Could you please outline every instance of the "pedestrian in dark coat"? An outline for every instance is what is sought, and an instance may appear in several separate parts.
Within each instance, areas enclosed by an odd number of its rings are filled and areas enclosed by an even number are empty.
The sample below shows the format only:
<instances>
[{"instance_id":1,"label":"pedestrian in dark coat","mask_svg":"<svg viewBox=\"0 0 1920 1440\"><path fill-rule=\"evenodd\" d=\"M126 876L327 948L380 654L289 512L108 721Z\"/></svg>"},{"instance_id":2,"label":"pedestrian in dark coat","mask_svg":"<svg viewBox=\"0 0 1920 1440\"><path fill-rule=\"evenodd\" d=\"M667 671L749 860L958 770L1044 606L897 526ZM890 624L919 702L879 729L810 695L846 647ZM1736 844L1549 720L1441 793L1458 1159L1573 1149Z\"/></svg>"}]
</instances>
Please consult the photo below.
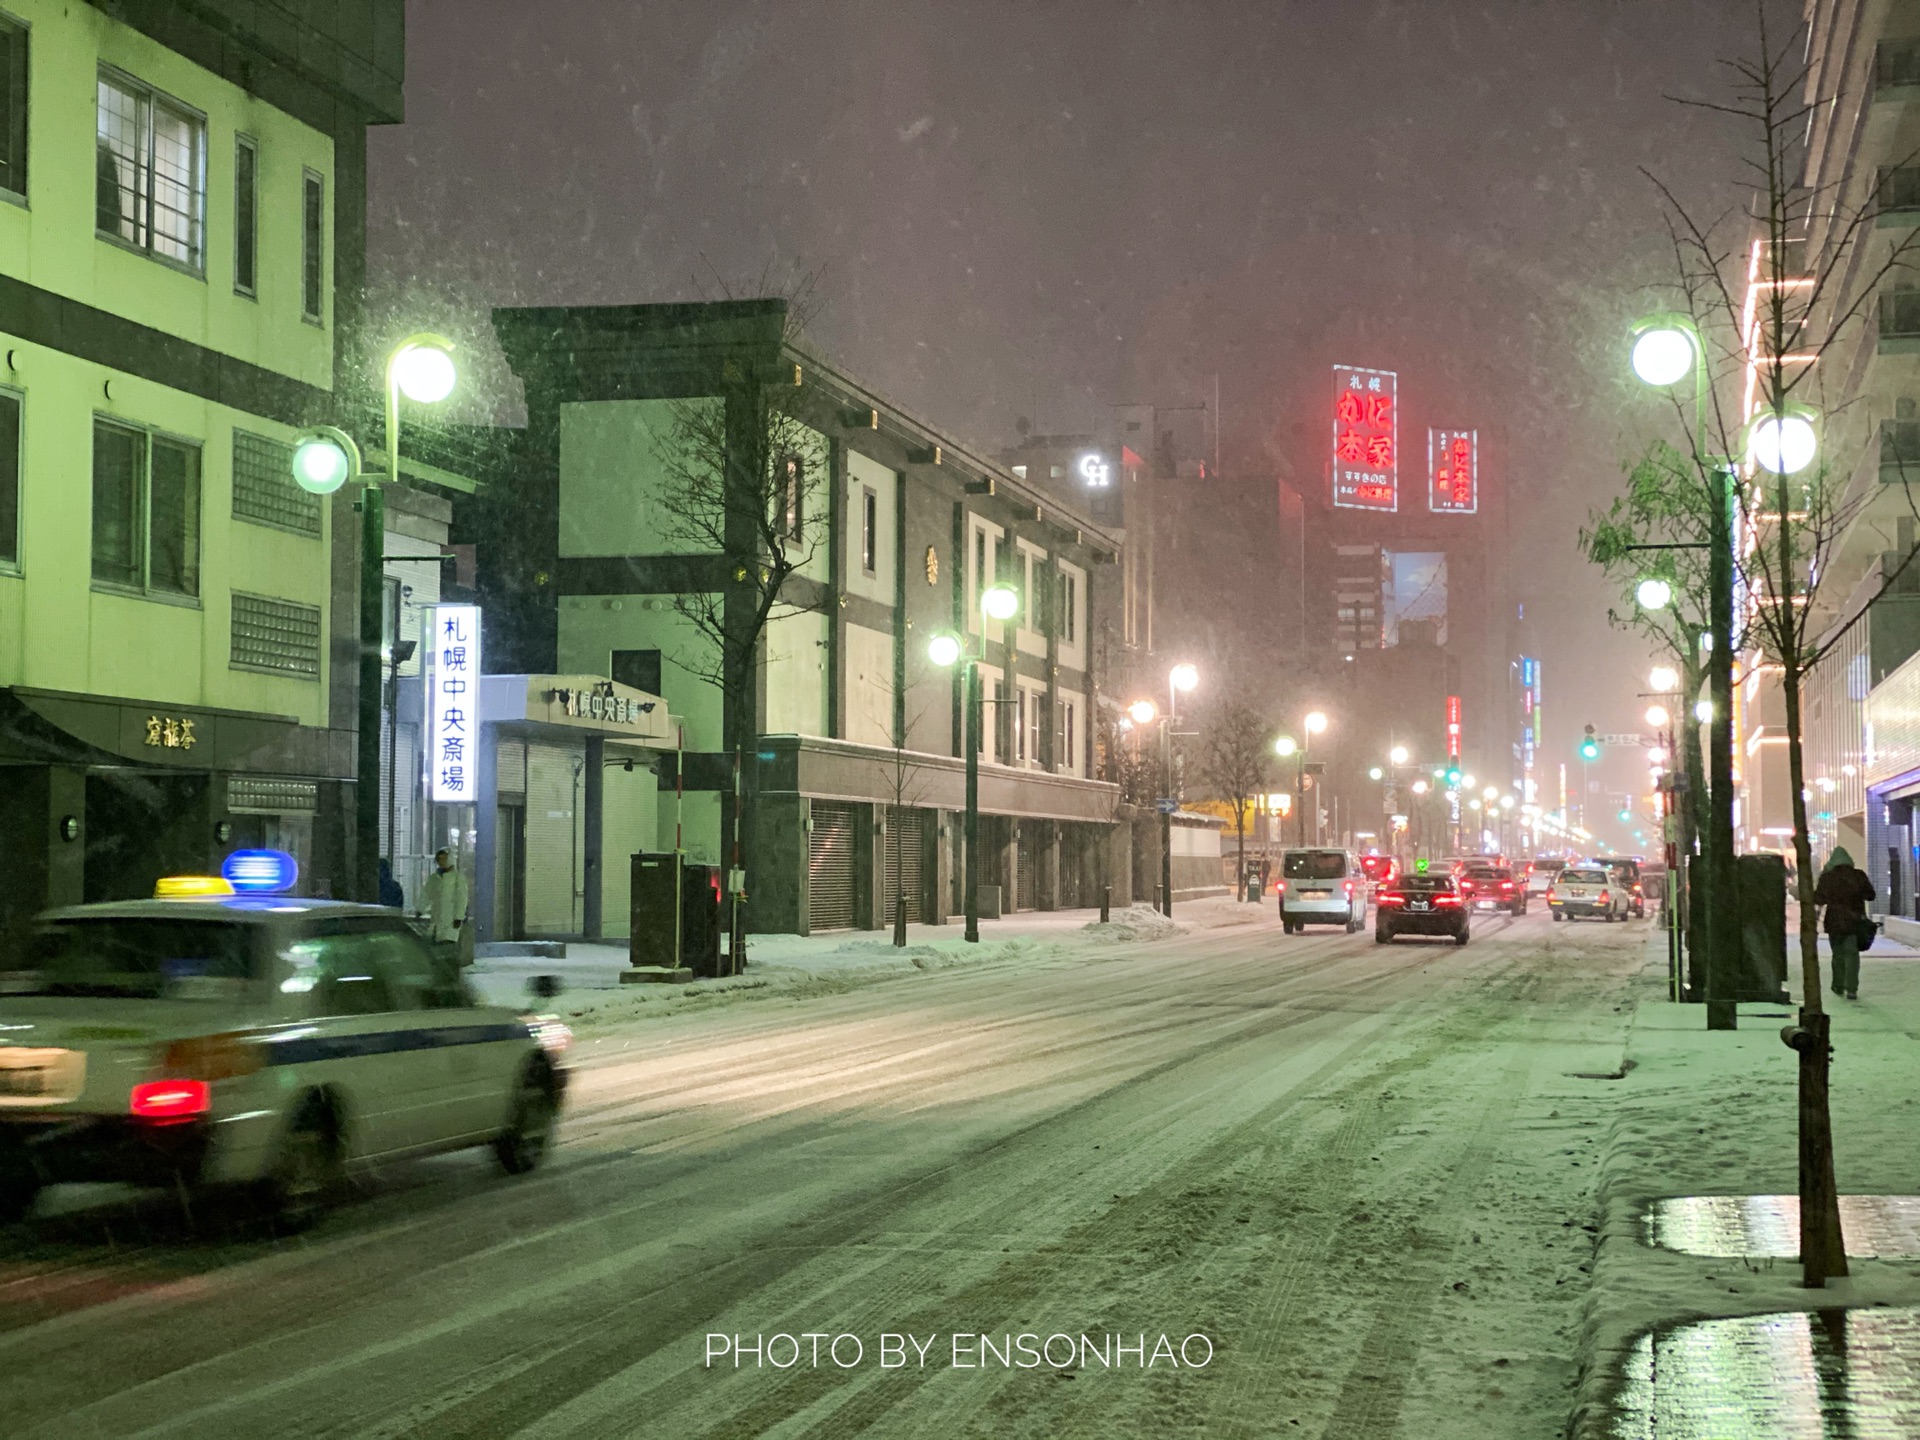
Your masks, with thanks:
<instances>
[{"instance_id":1,"label":"pedestrian in dark coat","mask_svg":"<svg viewBox=\"0 0 1920 1440\"><path fill-rule=\"evenodd\" d=\"M1850 854L1842 847L1834 848L1818 881L1813 901L1825 907L1823 927L1830 940L1833 968L1833 991L1850 999L1858 999L1860 932L1867 919L1866 905L1877 896L1868 876L1853 865Z\"/></svg>"}]
</instances>

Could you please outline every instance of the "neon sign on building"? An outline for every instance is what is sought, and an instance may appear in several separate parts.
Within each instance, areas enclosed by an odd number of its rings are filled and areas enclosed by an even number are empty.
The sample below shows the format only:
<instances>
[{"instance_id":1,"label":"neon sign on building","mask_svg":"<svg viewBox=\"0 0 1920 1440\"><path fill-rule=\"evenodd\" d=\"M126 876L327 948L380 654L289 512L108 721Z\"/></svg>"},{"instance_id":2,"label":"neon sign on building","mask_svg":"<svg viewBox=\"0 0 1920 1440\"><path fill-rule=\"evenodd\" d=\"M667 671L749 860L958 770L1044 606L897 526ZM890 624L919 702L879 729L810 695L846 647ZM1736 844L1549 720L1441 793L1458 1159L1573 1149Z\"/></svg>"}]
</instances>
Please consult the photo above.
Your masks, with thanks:
<instances>
[{"instance_id":1,"label":"neon sign on building","mask_svg":"<svg viewBox=\"0 0 1920 1440\"><path fill-rule=\"evenodd\" d=\"M1336 365L1332 443L1333 504L1337 507L1397 512L1397 376L1391 372Z\"/></svg>"},{"instance_id":2,"label":"neon sign on building","mask_svg":"<svg viewBox=\"0 0 1920 1440\"><path fill-rule=\"evenodd\" d=\"M1456 695L1449 695L1446 700L1446 733L1447 753L1449 760L1458 760L1461 756L1462 728L1462 699Z\"/></svg>"},{"instance_id":3,"label":"neon sign on building","mask_svg":"<svg viewBox=\"0 0 1920 1440\"><path fill-rule=\"evenodd\" d=\"M437 803L470 803L476 800L479 786L477 773L481 660L480 609L472 605L445 604L432 607L431 687L428 709L428 744L426 750L429 797Z\"/></svg>"},{"instance_id":4,"label":"neon sign on building","mask_svg":"<svg viewBox=\"0 0 1920 1440\"><path fill-rule=\"evenodd\" d=\"M1429 429L1429 510L1434 513L1473 514L1477 509L1477 432L1469 430Z\"/></svg>"}]
</instances>

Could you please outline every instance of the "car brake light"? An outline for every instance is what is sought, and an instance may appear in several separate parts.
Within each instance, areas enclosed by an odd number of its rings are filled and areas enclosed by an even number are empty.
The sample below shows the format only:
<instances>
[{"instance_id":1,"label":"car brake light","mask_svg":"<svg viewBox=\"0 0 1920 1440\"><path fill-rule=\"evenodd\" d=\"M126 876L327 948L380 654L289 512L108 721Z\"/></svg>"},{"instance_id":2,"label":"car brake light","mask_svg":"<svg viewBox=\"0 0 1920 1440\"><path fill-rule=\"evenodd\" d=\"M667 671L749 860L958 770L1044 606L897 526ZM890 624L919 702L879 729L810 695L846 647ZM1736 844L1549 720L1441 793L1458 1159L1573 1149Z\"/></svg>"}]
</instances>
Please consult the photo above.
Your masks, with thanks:
<instances>
[{"instance_id":1,"label":"car brake light","mask_svg":"<svg viewBox=\"0 0 1920 1440\"><path fill-rule=\"evenodd\" d=\"M1459 896L1452 894L1439 894L1434 897L1436 905L1443 907L1460 905L1461 901Z\"/></svg>"},{"instance_id":2,"label":"car brake light","mask_svg":"<svg viewBox=\"0 0 1920 1440\"><path fill-rule=\"evenodd\" d=\"M1350 897L1354 892L1353 881L1349 880L1344 883L1344 891L1346 895Z\"/></svg>"},{"instance_id":3,"label":"car brake light","mask_svg":"<svg viewBox=\"0 0 1920 1440\"><path fill-rule=\"evenodd\" d=\"M1545 892L1545 899L1551 904L1556 898L1556 892L1550 885Z\"/></svg>"},{"instance_id":4,"label":"car brake light","mask_svg":"<svg viewBox=\"0 0 1920 1440\"><path fill-rule=\"evenodd\" d=\"M1500 887L1504 890L1512 890L1514 887L1512 881L1504 881Z\"/></svg>"},{"instance_id":5,"label":"car brake light","mask_svg":"<svg viewBox=\"0 0 1920 1440\"><path fill-rule=\"evenodd\" d=\"M130 1113L137 1118L164 1122L188 1119L208 1112L211 1107L210 1087L207 1081L195 1079L170 1079L136 1084L131 1090Z\"/></svg>"},{"instance_id":6,"label":"car brake light","mask_svg":"<svg viewBox=\"0 0 1920 1440\"><path fill-rule=\"evenodd\" d=\"M1287 885L1286 880L1282 879L1276 882L1276 893L1284 894L1287 889Z\"/></svg>"},{"instance_id":7,"label":"car brake light","mask_svg":"<svg viewBox=\"0 0 1920 1440\"><path fill-rule=\"evenodd\" d=\"M1405 903L1405 896L1396 892L1387 892L1380 895L1377 900L1378 904L1383 906L1394 905L1401 905Z\"/></svg>"},{"instance_id":8,"label":"car brake light","mask_svg":"<svg viewBox=\"0 0 1920 1440\"><path fill-rule=\"evenodd\" d=\"M1596 898L1599 903L1605 903L1609 902L1610 898L1609 892L1604 889L1598 893Z\"/></svg>"}]
</instances>

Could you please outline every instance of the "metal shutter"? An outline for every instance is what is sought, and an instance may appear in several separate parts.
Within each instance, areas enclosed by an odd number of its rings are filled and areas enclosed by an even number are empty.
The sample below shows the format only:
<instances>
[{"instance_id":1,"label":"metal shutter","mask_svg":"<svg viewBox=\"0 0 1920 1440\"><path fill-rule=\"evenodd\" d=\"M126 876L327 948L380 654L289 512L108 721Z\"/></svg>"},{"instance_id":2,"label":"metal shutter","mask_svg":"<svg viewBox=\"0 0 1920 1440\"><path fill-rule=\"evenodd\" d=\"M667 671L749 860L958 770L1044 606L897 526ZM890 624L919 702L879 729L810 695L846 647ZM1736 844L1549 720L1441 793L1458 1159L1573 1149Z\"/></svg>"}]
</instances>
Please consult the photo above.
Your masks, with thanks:
<instances>
[{"instance_id":1,"label":"metal shutter","mask_svg":"<svg viewBox=\"0 0 1920 1440\"><path fill-rule=\"evenodd\" d=\"M917 923L924 921L926 812L896 808L889 811L888 832L885 843L885 880L883 925L892 925L896 898L905 892L907 921Z\"/></svg>"},{"instance_id":2,"label":"metal shutter","mask_svg":"<svg viewBox=\"0 0 1920 1440\"><path fill-rule=\"evenodd\" d=\"M854 850L855 814L851 805L817 801L812 803L812 823L809 839L809 927L814 931L852 928L855 920Z\"/></svg>"},{"instance_id":3,"label":"metal shutter","mask_svg":"<svg viewBox=\"0 0 1920 1440\"><path fill-rule=\"evenodd\" d=\"M1016 892L1011 909L1031 910L1039 907L1039 821L1018 821Z\"/></svg>"}]
</instances>

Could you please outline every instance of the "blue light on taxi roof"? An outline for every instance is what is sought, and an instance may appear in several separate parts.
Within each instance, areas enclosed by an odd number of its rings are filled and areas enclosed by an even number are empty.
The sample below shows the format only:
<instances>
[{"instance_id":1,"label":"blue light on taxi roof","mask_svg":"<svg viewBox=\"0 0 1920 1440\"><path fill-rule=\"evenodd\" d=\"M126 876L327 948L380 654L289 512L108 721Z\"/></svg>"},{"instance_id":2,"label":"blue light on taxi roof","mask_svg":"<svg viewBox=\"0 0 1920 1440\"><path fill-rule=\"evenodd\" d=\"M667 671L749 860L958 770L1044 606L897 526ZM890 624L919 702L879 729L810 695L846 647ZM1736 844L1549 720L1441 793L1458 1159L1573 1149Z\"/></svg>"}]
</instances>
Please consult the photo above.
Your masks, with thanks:
<instances>
[{"instance_id":1,"label":"blue light on taxi roof","mask_svg":"<svg viewBox=\"0 0 1920 1440\"><path fill-rule=\"evenodd\" d=\"M222 863L221 874L238 894L281 894L290 891L298 879L298 865L294 858L285 852L271 849L234 850Z\"/></svg>"}]
</instances>

